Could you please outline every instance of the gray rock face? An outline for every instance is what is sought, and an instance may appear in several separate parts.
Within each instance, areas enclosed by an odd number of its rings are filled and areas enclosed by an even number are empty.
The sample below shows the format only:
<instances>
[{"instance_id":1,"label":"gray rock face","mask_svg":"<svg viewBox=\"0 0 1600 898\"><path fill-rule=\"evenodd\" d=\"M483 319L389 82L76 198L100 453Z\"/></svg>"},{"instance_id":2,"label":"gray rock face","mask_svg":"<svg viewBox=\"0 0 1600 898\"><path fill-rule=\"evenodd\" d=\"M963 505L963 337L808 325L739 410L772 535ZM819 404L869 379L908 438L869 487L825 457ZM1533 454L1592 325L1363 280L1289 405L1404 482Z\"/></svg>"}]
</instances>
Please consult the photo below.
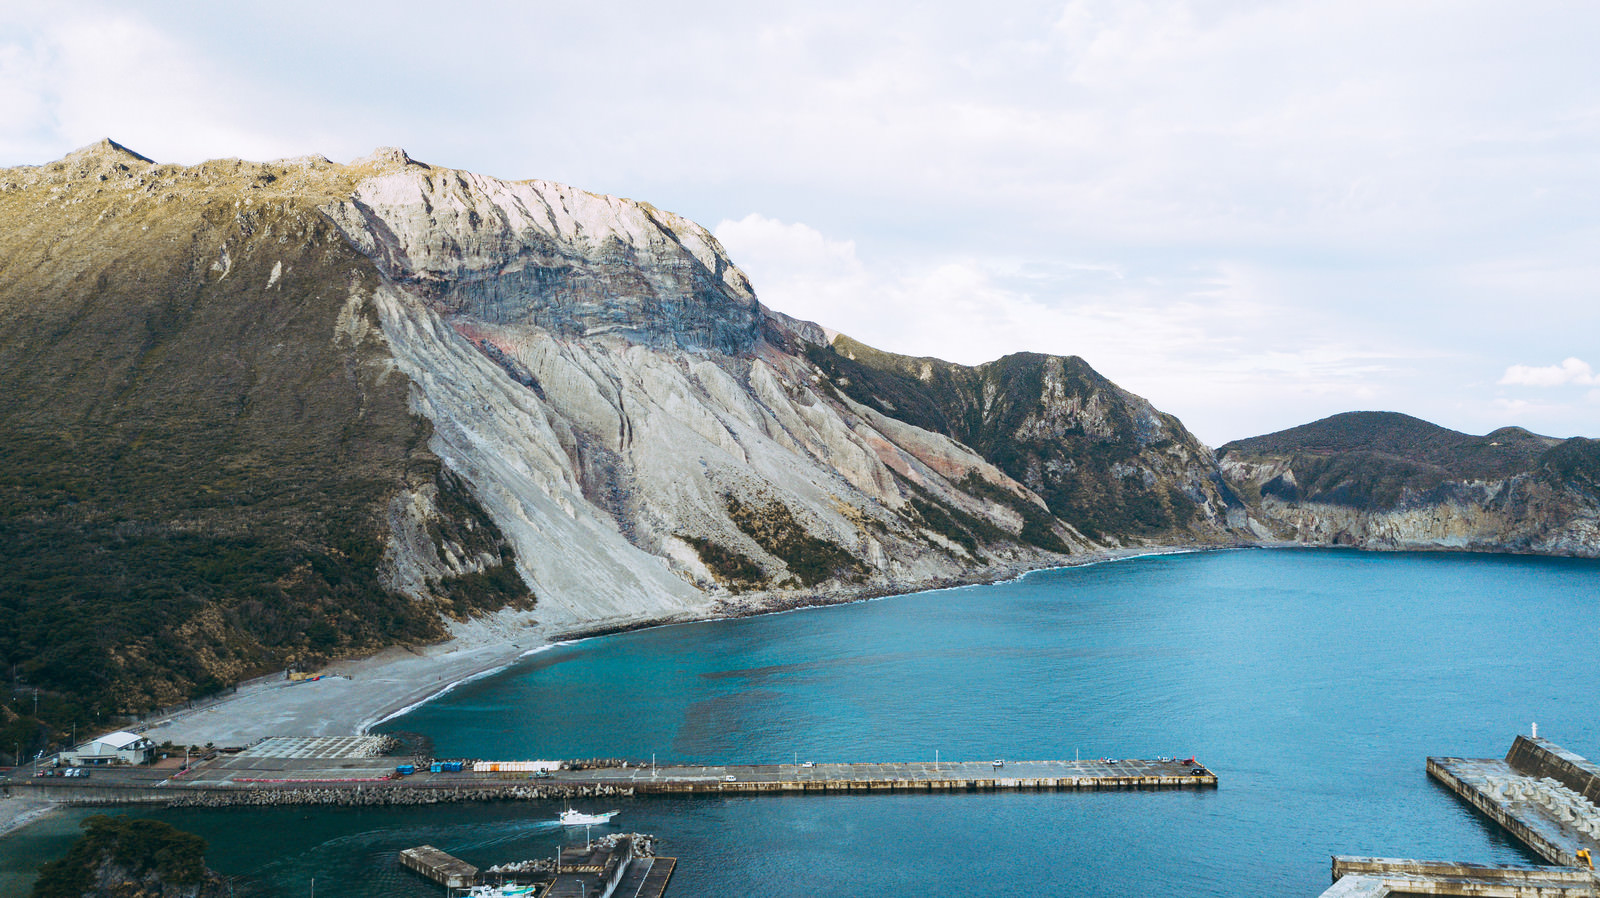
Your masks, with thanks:
<instances>
[{"instance_id":1,"label":"gray rock face","mask_svg":"<svg viewBox=\"0 0 1600 898\"><path fill-rule=\"evenodd\" d=\"M430 447L469 487L513 547L519 571L539 598L539 619L560 627L703 616L717 601L739 604L784 601L799 590L898 590L962 575L985 564L1035 566L1061 556L1018 540L1027 506L1044 507L1035 494L950 437L862 408L835 391L803 351L829 340L823 328L762 309L744 276L704 228L648 205L539 181L513 183L420 165L394 150L359 161L370 173L322 210L386 278L377 292L352 287L350 306L373 309L396 366L414 384L412 407L434 425ZM419 556L411 517L396 512L390 562L396 583L417 579L436 562ZM1094 545L1068 526L1058 524L1054 553L1081 551Z\"/></svg>"},{"instance_id":2,"label":"gray rock face","mask_svg":"<svg viewBox=\"0 0 1600 898\"><path fill-rule=\"evenodd\" d=\"M493 325L531 325L565 336L594 336L610 332L647 345L735 353L748 351L761 334L762 313L748 282L709 232L684 218L643 204L542 181L507 182L479 175L418 165L402 156L387 160L393 171L362 182L350 199L326 210L353 243L374 260L396 284L432 302L443 314L467 316Z\"/></svg>"}]
</instances>

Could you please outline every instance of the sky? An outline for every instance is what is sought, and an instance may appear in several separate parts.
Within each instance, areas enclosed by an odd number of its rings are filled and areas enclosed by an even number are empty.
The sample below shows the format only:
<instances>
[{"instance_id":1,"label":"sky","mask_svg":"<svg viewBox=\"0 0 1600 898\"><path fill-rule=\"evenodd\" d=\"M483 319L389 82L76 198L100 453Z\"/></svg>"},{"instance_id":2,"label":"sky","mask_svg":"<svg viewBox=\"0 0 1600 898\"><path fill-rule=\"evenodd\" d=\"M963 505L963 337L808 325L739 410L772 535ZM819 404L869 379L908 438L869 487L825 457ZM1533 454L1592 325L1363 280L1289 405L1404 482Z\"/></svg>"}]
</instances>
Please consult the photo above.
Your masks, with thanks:
<instances>
[{"instance_id":1,"label":"sky","mask_svg":"<svg viewBox=\"0 0 1600 898\"><path fill-rule=\"evenodd\" d=\"M1556 436L1600 436L1600 26L1600 3L1583 2L1078 0L971 3L841 0L775 5L729 2L193 3L0 0L0 166L43 163L106 136L164 163L321 154L342 162L392 144L427 162L511 179L542 178L651 202L712 228L769 306L891 351L977 364L1018 350L1073 355L1179 418L1211 446L1354 409L1396 410L1474 434L1513 424Z\"/></svg>"}]
</instances>

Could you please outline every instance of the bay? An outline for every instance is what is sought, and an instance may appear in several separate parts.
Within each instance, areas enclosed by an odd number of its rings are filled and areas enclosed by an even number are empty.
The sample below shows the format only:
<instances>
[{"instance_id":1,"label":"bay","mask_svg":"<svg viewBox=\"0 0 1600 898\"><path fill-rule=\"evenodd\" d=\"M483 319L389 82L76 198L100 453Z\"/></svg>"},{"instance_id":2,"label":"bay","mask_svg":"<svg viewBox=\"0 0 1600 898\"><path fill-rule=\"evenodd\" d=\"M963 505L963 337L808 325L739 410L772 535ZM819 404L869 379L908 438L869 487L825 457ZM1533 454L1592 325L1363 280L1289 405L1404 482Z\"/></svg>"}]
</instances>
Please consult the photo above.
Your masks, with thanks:
<instances>
[{"instance_id":1,"label":"bay","mask_svg":"<svg viewBox=\"0 0 1600 898\"><path fill-rule=\"evenodd\" d=\"M1593 698L1600 655L1600 562L1508 556L1273 549L1164 556L1035 573L1019 580L762 617L659 628L550 648L495 676L472 682L380 728L425 733L445 758L625 757L687 763L1107 757L1197 756L1221 777L1217 791L651 798L613 800L625 829L659 834L664 852L681 858L669 895L1318 895L1327 885L1330 854L1359 854L1492 862L1537 861L1424 774L1426 755L1498 756L1535 720L1546 737L1589 757L1600 757ZM478 864L549 855L563 838L552 803L505 803L416 809L157 811L151 815L207 835L213 867L240 877L241 894L306 895L311 877L325 894L435 896L441 891L397 868L394 852L426 841ZM26 876L30 843L62 834L31 829L0 841L0 876Z\"/></svg>"}]
</instances>

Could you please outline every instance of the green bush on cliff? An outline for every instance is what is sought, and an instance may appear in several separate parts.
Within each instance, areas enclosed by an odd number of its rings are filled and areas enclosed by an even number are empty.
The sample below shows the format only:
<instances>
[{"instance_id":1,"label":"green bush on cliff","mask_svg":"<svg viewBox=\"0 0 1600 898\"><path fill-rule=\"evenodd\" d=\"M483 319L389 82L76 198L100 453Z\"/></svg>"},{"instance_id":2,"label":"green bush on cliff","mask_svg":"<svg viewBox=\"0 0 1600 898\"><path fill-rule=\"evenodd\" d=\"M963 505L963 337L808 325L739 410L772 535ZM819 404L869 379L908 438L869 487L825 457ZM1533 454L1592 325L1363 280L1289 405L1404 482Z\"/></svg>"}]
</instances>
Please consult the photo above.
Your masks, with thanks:
<instances>
[{"instance_id":1,"label":"green bush on cliff","mask_svg":"<svg viewBox=\"0 0 1600 898\"><path fill-rule=\"evenodd\" d=\"M730 519L766 551L784 561L794 575L806 586L812 586L834 577L856 577L865 570L857 559L837 543L813 536L796 520L790 510L780 502L771 501L759 506L745 504L730 494L724 500Z\"/></svg>"}]
</instances>

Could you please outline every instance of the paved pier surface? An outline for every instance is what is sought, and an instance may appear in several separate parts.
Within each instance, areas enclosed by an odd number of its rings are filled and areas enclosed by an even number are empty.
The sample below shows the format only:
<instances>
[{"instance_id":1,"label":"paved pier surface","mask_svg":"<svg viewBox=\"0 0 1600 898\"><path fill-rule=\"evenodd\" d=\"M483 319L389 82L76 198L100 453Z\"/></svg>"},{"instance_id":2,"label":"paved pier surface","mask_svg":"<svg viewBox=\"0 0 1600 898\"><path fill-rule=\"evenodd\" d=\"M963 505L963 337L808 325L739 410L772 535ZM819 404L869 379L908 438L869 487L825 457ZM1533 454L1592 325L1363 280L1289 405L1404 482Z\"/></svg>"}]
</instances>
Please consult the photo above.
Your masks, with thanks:
<instances>
[{"instance_id":1,"label":"paved pier surface","mask_svg":"<svg viewBox=\"0 0 1600 898\"><path fill-rule=\"evenodd\" d=\"M1568 867L1544 867L1433 862L1403 859L1335 856L1332 864L1333 886L1322 894L1322 898L1382 898L1393 895L1424 895L1479 896L1483 898L1596 898L1596 881L1589 871Z\"/></svg>"},{"instance_id":2,"label":"paved pier surface","mask_svg":"<svg viewBox=\"0 0 1600 898\"><path fill-rule=\"evenodd\" d=\"M1600 771L1583 759L1544 740L1518 737L1506 760L1488 759L1428 758L1427 772L1496 822L1550 863L1565 866L1582 865L1576 852L1586 849L1592 858L1600 858L1600 811L1585 795L1596 793Z\"/></svg>"},{"instance_id":3,"label":"paved pier surface","mask_svg":"<svg viewBox=\"0 0 1600 898\"><path fill-rule=\"evenodd\" d=\"M574 794L648 794L793 792L1172 789L1217 787L1217 777L1199 764L1174 760L1004 761L998 768L993 761L736 765L608 766L535 775L530 772L430 772L424 763L415 774L394 779L396 765L408 759L375 755L382 742L375 737L270 738L243 751L219 753L181 772L171 768L97 768L89 779L14 775L7 787L14 794L37 792L65 801L104 802L173 800L185 793L204 793L220 799L242 792L277 793L288 799L298 790L362 794L365 804L383 796L441 801L570 796Z\"/></svg>"},{"instance_id":4,"label":"paved pier surface","mask_svg":"<svg viewBox=\"0 0 1600 898\"><path fill-rule=\"evenodd\" d=\"M667 766L559 772L549 782L570 781L632 787L636 793L881 791L1010 790L1049 789L1148 789L1216 787L1217 777L1204 767L1172 761L1124 760L1109 762L1089 760L1081 761L1007 761L999 768L988 762L818 763L809 767L793 764L734 766Z\"/></svg>"}]
</instances>

